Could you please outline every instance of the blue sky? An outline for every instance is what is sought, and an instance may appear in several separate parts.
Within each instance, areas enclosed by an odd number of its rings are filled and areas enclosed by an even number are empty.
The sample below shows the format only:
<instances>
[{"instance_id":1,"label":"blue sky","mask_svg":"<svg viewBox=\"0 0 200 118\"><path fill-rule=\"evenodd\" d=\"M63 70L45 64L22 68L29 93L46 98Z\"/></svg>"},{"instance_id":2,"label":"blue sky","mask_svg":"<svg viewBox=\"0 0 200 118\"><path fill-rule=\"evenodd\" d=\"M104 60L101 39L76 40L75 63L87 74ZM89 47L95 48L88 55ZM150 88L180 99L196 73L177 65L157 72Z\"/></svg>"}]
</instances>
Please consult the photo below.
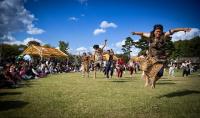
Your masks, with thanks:
<instances>
[{"instance_id":1,"label":"blue sky","mask_svg":"<svg viewBox=\"0 0 200 118\"><path fill-rule=\"evenodd\" d=\"M113 48L118 54L121 50L120 47L124 40L127 36L131 36L131 31L140 31L147 32L151 31L154 24L163 24L165 32L170 29L180 27L187 27L196 28L192 34L189 34L189 38L194 35L199 35L200 22L199 5L200 2L197 0L24 0L15 0L17 1L13 7L18 6L23 6L23 9L20 9L21 11L26 10L24 20L22 20L25 25L24 28L19 28L15 30L6 32L8 37L10 36L12 40L19 42L24 42L28 40L36 40L40 41L44 44L49 44L55 47L58 47L58 41L61 40L69 42L70 46L71 52L75 53L81 51L91 51L91 47L95 44L103 44L104 39L108 39L108 48ZM180 33L175 36L177 40L182 38L186 35ZM132 36L133 39L137 40L140 37ZM138 53L137 49L133 48L134 53ZM7 1L12 2L12 0ZM94 33L96 29L96 33Z\"/></svg>"}]
</instances>

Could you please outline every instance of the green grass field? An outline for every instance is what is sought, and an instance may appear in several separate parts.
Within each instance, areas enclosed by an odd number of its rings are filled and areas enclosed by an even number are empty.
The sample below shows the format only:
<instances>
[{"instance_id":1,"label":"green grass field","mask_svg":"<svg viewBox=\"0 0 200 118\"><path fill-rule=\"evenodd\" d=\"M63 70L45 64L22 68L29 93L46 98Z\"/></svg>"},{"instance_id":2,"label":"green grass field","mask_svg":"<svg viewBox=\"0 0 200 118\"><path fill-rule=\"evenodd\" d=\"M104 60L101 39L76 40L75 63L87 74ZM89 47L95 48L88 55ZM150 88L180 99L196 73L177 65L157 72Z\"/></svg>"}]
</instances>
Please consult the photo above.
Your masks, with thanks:
<instances>
[{"instance_id":1,"label":"green grass field","mask_svg":"<svg viewBox=\"0 0 200 118\"><path fill-rule=\"evenodd\" d=\"M155 89L151 89L150 87L144 88L144 81L140 77L141 73L136 74L134 79L130 79L128 73L121 79L114 78L109 80L104 79L103 75L99 72L97 80L92 79L92 77L88 79L82 78L80 73L67 73L51 75L45 78L35 80L25 81L25 84L16 89L0 89L0 118L8 118L6 117L14 118L71 118L75 117L90 118L130 118L128 117L137 118L186 118L198 118L200 115L200 77L195 73L186 78L181 77L181 73L179 71L174 79L167 76L165 76L159 81Z\"/></svg>"}]
</instances>

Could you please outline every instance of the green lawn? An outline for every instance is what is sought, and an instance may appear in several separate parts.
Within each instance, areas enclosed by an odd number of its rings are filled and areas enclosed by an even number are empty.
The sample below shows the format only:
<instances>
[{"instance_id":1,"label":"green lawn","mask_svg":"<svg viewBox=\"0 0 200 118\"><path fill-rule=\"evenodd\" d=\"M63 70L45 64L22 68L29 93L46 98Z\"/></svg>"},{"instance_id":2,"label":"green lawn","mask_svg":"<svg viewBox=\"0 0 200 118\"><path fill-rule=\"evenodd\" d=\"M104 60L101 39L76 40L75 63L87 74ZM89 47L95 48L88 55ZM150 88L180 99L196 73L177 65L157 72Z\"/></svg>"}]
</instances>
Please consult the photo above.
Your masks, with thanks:
<instances>
[{"instance_id":1,"label":"green lawn","mask_svg":"<svg viewBox=\"0 0 200 118\"><path fill-rule=\"evenodd\" d=\"M200 77L195 73L186 78L181 77L181 73L179 71L174 79L164 75L163 79L159 80L155 89L151 89L150 87L144 88L144 81L140 79L141 73L137 74L136 75L135 79L130 79L128 73L121 79L114 78L109 80L104 79L102 74L98 73L98 78L95 80L91 78L87 79L82 78L80 73L67 73L52 75L50 75L46 78L28 81L18 89L0 89L0 117L5 118L9 117L14 118L74 118L72 117L95 118L130 118L128 117L137 118L177 118L196 118L200 116Z\"/></svg>"}]
</instances>

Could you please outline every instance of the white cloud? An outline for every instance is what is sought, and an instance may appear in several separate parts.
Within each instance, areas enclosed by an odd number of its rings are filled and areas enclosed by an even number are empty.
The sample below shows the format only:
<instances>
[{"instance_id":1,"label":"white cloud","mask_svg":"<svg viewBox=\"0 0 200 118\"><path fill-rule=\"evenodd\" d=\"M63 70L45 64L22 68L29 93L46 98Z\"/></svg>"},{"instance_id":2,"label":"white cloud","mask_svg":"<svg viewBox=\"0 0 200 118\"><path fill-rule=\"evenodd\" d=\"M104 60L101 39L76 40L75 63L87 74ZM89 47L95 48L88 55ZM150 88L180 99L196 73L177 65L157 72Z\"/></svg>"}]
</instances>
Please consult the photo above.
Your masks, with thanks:
<instances>
[{"instance_id":1,"label":"white cloud","mask_svg":"<svg viewBox=\"0 0 200 118\"><path fill-rule=\"evenodd\" d=\"M36 41L40 43L42 46L43 44L44 43L40 40L36 38L30 37L27 38L23 41L24 45L27 45L29 41Z\"/></svg>"},{"instance_id":2,"label":"white cloud","mask_svg":"<svg viewBox=\"0 0 200 118\"><path fill-rule=\"evenodd\" d=\"M73 49L71 48L69 48L68 52L71 53L73 53Z\"/></svg>"},{"instance_id":3,"label":"white cloud","mask_svg":"<svg viewBox=\"0 0 200 118\"><path fill-rule=\"evenodd\" d=\"M118 50L114 52L117 54L123 54L123 51L122 50Z\"/></svg>"},{"instance_id":4,"label":"white cloud","mask_svg":"<svg viewBox=\"0 0 200 118\"><path fill-rule=\"evenodd\" d=\"M41 34L45 32L43 29L37 28L33 26L35 25L31 24L29 26L28 24L28 29L27 33L30 34L34 35L37 34Z\"/></svg>"},{"instance_id":5,"label":"white cloud","mask_svg":"<svg viewBox=\"0 0 200 118\"><path fill-rule=\"evenodd\" d=\"M0 35L0 39L4 41L8 41L11 39L8 39L9 35L11 35L16 32L22 32L26 31L30 33L31 33L31 30L29 32L30 26L32 26L31 29L35 31L31 34L37 34L45 31L39 28L34 27L33 22L37 20L34 15L29 12L24 6L24 0L0 0L0 12L1 10L0 17Z\"/></svg>"},{"instance_id":6,"label":"white cloud","mask_svg":"<svg viewBox=\"0 0 200 118\"><path fill-rule=\"evenodd\" d=\"M120 41L116 43L115 42L116 49L115 50L116 54L123 54L122 47L122 45L125 45L125 39L121 41ZM131 51L131 56L135 56L139 54L138 53L140 52L140 49L133 46L131 49L132 53Z\"/></svg>"},{"instance_id":7,"label":"white cloud","mask_svg":"<svg viewBox=\"0 0 200 118\"><path fill-rule=\"evenodd\" d=\"M1 41L3 38L3 42L6 41L11 41L16 40L15 37L13 37L9 32L7 35L3 35ZM5 40L4 41L4 39L5 39Z\"/></svg>"},{"instance_id":8,"label":"white cloud","mask_svg":"<svg viewBox=\"0 0 200 118\"><path fill-rule=\"evenodd\" d=\"M112 23L110 23L106 21L102 21L100 24L100 28L95 29L93 33L95 35L102 34L100 33L104 33L108 30L105 29L110 28L117 28L117 25L116 24L111 22Z\"/></svg>"},{"instance_id":9,"label":"white cloud","mask_svg":"<svg viewBox=\"0 0 200 118\"><path fill-rule=\"evenodd\" d=\"M98 35L102 33L105 33L107 31L104 29L95 29L93 33L94 35Z\"/></svg>"},{"instance_id":10,"label":"white cloud","mask_svg":"<svg viewBox=\"0 0 200 118\"><path fill-rule=\"evenodd\" d=\"M117 25L116 24L111 22L112 23L110 23L106 21L102 21L100 25L100 27L104 29L109 28L117 28Z\"/></svg>"},{"instance_id":11,"label":"white cloud","mask_svg":"<svg viewBox=\"0 0 200 118\"><path fill-rule=\"evenodd\" d=\"M70 21L78 21L80 19L78 18L73 16L68 18Z\"/></svg>"},{"instance_id":12,"label":"white cloud","mask_svg":"<svg viewBox=\"0 0 200 118\"><path fill-rule=\"evenodd\" d=\"M7 39L8 40L3 40L3 44L16 45L20 45L24 43L22 41L18 41L14 38L16 37L14 37L10 34L6 34L8 35L4 35L3 38L3 39Z\"/></svg>"},{"instance_id":13,"label":"white cloud","mask_svg":"<svg viewBox=\"0 0 200 118\"><path fill-rule=\"evenodd\" d=\"M78 52L87 52L87 48L83 47L80 47L75 50Z\"/></svg>"},{"instance_id":14,"label":"white cloud","mask_svg":"<svg viewBox=\"0 0 200 118\"><path fill-rule=\"evenodd\" d=\"M116 43L115 46L118 48L122 48L122 45L125 45L125 40L123 40L121 41Z\"/></svg>"},{"instance_id":15,"label":"white cloud","mask_svg":"<svg viewBox=\"0 0 200 118\"><path fill-rule=\"evenodd\" d=\"M172 41L183 40L189 39L188 40L193 38L197 36L200 36L200 30L197 28L192 28L190 32L186 32L186 33L182 31L175 33L172 35Z\"/></svg>"},{"instance_id":16,"label":"white cloud","mask_svg":"<svg viewBox=\"0 0 200 118\"><path fill-rule=\"evenodd\" d=\"M89 47L89 51L91 52L95 52L94 51L93 47Z\"/></svg>"},{"instance_id":17,"label":"white cloud","mask_svg":"<svg viewBox=\"0 0 200 118\"><path fill-rule=\"evenodd\" d=\"M5 44L14 45L27 45L29 41L36 41L40 43L41 45L45 44L40 40L32 37L29 37L25 39L23 40L25 41L20 41L15 39L15 38L12 37L12 40L2 42Z\"/></svg>"},{"instance_id":18,"label":"white cloud","mask_svg":"<svg viewBox=\"0 0 200 118\"><path fill-rule=\"evenodd\" d=\"M137 56L141 49L134 47L132 47L131 49L132 53L131 51L131 56Z\"/></svg>"},{"instance_id":19,"label":"white cloud","mask_svg":"<svg viewBox=\"0 0 200 118\"><path fill-rule=\"evenodd\" d=\"M75 51L71 52L71 53L76 55L80 55L85 52L86 54L88 51L88 49L82 46L82 47L77 48Z\"/></svg>"},{"instance_id":20,"label":"white cloud","mask_svg":"<svg viewBox=\"0 0 200 118\"><path fill-rule=\"evenodd\" d=\"M3 44L16 45L23 45L23 42L21 41L14 40L12 41L4 41Z\"/></svg>"}]
</instances>

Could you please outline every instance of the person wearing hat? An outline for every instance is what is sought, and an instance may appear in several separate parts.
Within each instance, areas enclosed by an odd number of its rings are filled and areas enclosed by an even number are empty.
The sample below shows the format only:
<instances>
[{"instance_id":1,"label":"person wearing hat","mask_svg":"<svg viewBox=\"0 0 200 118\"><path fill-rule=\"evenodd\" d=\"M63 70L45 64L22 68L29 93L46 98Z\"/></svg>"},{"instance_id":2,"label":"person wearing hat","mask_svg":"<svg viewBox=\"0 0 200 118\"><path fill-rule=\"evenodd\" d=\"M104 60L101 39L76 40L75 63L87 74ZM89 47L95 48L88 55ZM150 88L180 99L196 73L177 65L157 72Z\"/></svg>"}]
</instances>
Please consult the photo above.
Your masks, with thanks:
<instances>
[{"instance_id":1,"label":"person wearing hat","mask_svg":"<svg viewBox=\"0 0 200 118\"><path fill-rule=\"evenodd\" d=\"M171 35L175 33L175 32L182 31L188 32L191 31L191 28L180 28L172 29L167 32L162 31L165 30L161 24L157 24L155 25L154 25L153 29L150 33L138 32L132 32L133 35L138 35L144 37L145 37L148 39L149 45L147 61L148 62L150 66L144 70L145 72L146 78L146 82L145 86L151 85L152 88L155 88L155 84L157 80L161 78L163 75L164 68L163 67L167 57L168 56L165 50L166 42L166 40L169 40ZM152 78L152 81L149 79Z\"/></svg>"}]
</instances>

